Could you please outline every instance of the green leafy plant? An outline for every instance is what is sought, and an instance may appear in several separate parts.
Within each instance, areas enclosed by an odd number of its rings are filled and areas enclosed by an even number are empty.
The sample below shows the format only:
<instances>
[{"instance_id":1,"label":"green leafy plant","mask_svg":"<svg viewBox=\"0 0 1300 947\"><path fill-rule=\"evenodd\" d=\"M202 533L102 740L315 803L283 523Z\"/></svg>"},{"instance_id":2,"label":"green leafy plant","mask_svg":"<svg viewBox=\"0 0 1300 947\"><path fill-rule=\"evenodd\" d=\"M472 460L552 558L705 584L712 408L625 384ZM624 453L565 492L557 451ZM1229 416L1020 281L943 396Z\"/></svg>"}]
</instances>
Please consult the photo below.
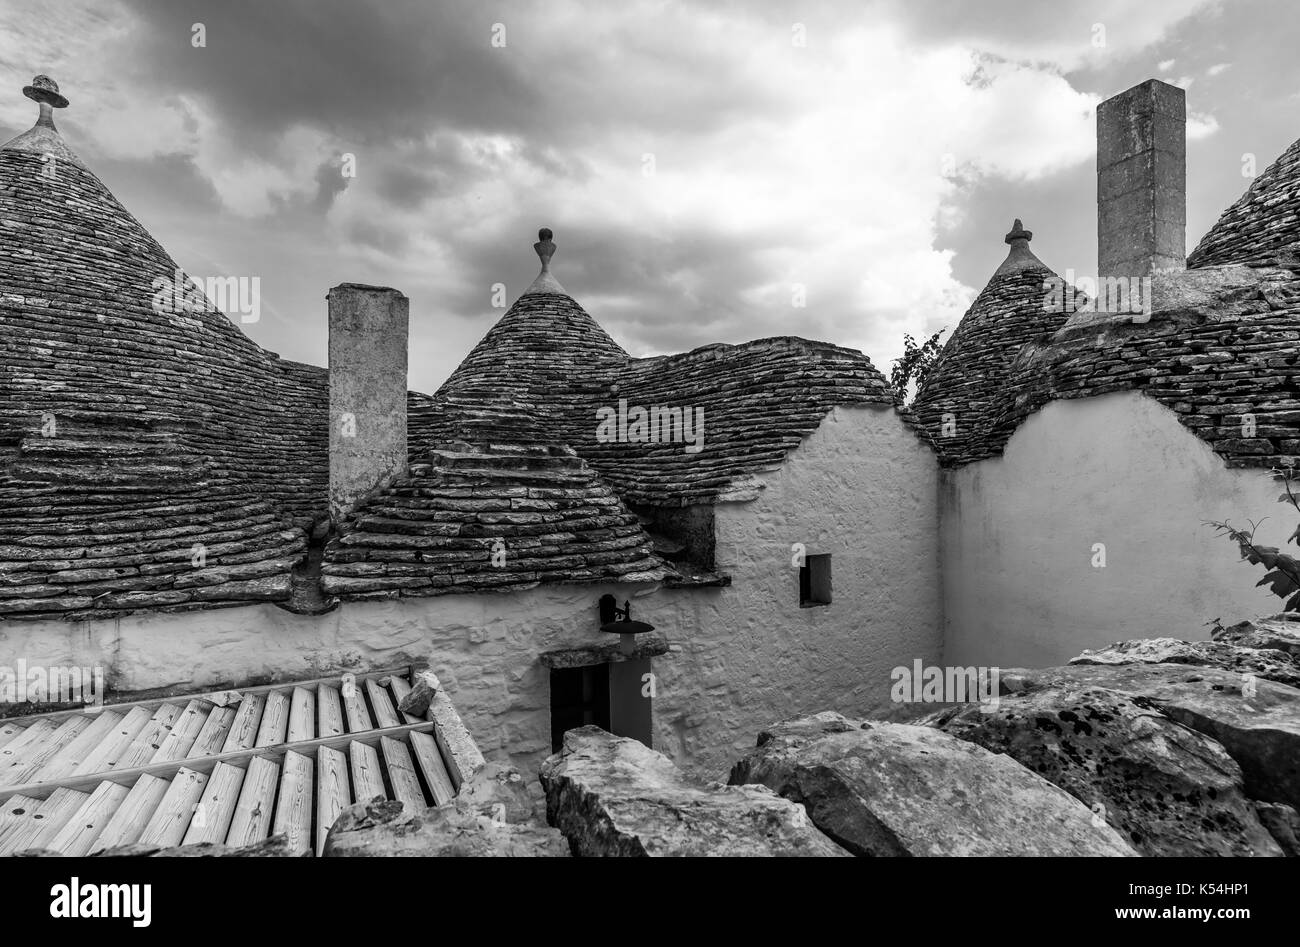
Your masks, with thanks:
<instances>
[{"instance_id":1,"label":"green leafy plant","mask_svg":"<svg viewBox=\"0 0 1300 947\"><path fill-rule=\"evenodd\" d=\"M1268 570L1256 586L1268 586L1271 592L1284 600L1286 611L1300 611L1300 558L1288 554L1275 547L1256 544L1253 539L1260 523L1250 522L1250 530L1239 529L1224 521L1205 524L1215 528L1217 532L1237 542L1243 559L1255 565L1260 565ZM1300 502L1293 488L1295 480L1295 468L1289 468L1285 471L1273 471L1282 475L1285 491L1278 501L1288 504L1300 514ZM1288 538L1287 542L1300 546L1300 525Z\"/></svg>"},{"instance_id":2,"label":"green leafy plant","mask_svg":"<svg viewBox=\"0 0 1300 947\"><path fill-rule=\"evenodd\" d=\"M892 363L890 378L890 384L900 400L911 400L909 396L909 388L914 382L916 392L923 386L926 377L937 361L942 348L939 340L946 327L919 345L910 333L904 334L904 354Z\"/></svg>"}]
</instances>

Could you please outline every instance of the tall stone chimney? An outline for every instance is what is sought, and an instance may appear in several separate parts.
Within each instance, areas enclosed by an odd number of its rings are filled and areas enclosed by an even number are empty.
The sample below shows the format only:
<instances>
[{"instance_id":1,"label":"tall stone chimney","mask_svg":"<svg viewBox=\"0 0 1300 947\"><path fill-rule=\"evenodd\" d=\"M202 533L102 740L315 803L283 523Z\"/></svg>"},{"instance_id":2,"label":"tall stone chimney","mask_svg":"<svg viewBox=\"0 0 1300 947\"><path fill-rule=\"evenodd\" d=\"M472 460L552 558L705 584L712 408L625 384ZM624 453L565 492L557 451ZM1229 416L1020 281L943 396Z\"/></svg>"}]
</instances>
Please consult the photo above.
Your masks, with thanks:
<instances>
[{"instance_id":1,"label":"tall stone chimney","mask_svg":"<svg viewBox=\"0 0 1300 947\"><path fill-rule=\"evenodd\" d=\"M407 461L407 395L409 299L392 288L343 283L328 292L330 413L329 456L329 503L331 523L338 524L365 494L405 472Z\"/></svg>"},{"instance_id":2,"label":"tall stone chimney","mask_svg":"<svg viewBox=\"0 0 1300 947\"><path fill-rule=\"evenodd\" d=\"M1098 226L1098 276L1138 277L1185 267L1186 188L1186 107L1184 89L1151 79L1103 102L1097 108Z\"/></svg>"}]
</instances>

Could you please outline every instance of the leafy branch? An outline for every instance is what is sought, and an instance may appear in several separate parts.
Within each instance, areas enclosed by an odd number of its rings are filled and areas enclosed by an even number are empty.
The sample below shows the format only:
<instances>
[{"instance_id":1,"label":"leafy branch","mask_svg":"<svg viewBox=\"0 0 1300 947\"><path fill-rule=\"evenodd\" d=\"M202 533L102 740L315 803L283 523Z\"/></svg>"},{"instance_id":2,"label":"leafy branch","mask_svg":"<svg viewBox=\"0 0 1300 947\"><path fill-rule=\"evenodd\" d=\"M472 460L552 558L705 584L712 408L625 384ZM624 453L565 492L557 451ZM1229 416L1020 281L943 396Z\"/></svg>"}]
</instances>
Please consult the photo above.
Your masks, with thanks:
<instances>
[{"instance_id":1,"label":"leafy branch","mask_svg":"<svg viewBox=\"0 0 1300 947\"><path fill-rule=\"evenodd\" d=\"M939 339L946 327L919 345L910 333L904 334L904 354L892 363L889 382L900 400L908 400L909 387L914 383L917 391L922 387L927 376L937 361L942 348Z\"/></svg>"},{"instance_id":2,"label":"leafy branch","mask_svg":"<svg viewBox=\"0 0 1300 947\"><path fill-rule=\"evenodd\" d=\"M1214 528L1219 535L1224 535L1238 544L1242 559L1256 565L1261 565L1268 570L1257 586L1268 586L1271 593L1285 600L1285 611L1300 611L1300 559L1283 552L1276 547L1259 545L1253 539L1260 523L1250 522L1250 530L1236 528L1226 521L1205 523ZM1285 493L1278 501L1287 503L1300 514L1300 499L1293 488L1294 467L1283 471L1274 470L1274 474L1282 474ZM1287 542L1300 546L1300 525L1288 538Z\"/></svg>"}]
</instances>

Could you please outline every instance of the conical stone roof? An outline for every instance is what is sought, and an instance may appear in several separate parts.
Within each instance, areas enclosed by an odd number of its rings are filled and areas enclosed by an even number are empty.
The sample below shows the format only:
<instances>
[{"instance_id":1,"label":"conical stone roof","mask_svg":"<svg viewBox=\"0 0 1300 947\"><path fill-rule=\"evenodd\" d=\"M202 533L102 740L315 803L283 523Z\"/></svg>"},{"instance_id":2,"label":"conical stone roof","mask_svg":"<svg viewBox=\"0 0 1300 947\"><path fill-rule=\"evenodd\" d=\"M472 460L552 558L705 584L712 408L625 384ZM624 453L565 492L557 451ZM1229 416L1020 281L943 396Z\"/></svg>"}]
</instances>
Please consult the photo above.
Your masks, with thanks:
<instances>
[{"instance_id":1,"label":"conical stone roof","mask_svg":"<svg viewBox=\"0 0 1300 947\"><path fill-rule=\"evenodd\" d=\"M1024 345L1051 335L1067 320L1069 313L1051 304L1049 281L1061 279L1035 256L1028 246L1032 236L1017 219L1005 239L1009 246L1008 255L973 302L943 348L911 408L915 420L933 440L945 465L958 465L987 455L986 438L995 420L999 396L1014 382L1014 360Z\"/></svg>"},{"instance_id":2,"label":"conical stone roof","mask_svg":"<svg viewBox=\"0 0 1300 947\"><path fill-rule=\"evenodd\" d=\"M1187 266L1193 268L1238 263L1264 265L1293 263L1298 259L1297 246L1300 242L1300 140L1297 140L1255 180L1247 191L1225 211L1188 257Z\"/></svg>"},{"instance_id":3,"label":"conical stone roof","mask_svg":"<svg viewBox=\"0 0 1300 947\"><path fill-rule=\"evenodd\" d=\"M50 80L37 77L41 116L36 127L0 147L0 617L96 618L145 609L184 609L290 597L290 571L305 547L305 530L324 509L327 382L323 370L283 361L257 347L223 314L205 306L175 308L176 294L160 292L179 272L172 258L69 148L53 125Z\"/></svg>"}]
</instances>

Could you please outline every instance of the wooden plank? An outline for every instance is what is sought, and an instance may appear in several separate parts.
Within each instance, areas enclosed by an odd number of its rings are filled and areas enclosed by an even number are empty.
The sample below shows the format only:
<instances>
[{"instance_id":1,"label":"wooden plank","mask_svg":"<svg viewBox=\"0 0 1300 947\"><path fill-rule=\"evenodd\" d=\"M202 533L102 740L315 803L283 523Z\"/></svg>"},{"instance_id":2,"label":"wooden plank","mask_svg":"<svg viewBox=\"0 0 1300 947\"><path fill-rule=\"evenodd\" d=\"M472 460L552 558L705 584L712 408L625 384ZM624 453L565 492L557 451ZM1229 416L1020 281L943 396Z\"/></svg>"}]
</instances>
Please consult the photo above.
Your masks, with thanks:
<instances>
[{"instance_id":1,"label":"wooden plank","mask_svg":"<svg viewBox=\"0 0 1300 947\"><path fill-rule=\"evenodd\" d=\"M259 748L283 744L286 740L290 703L289 695L282 691L275 691L266 695L266 703L255 744Z\"/></svg>"},{"instance_id":2,"label":"wooden plank","mask_svg":"<svg viewBox=\"0 0 1300 947\"><path fill-rule=\"evenodd\" d=\"M312 850L311 831L313 804L313 764L311 758L289 750L284 755L281 780L272 834L283 834L287 836L290 850L296 853L308 852Z\"/></svg>"},{"instance_id":3,"label":"wooden plank","mask_svg":"<svg viewBox=\"0 0 1300 947\"><path fill-rule=\"evenodd\" d=\"M411 732L434 732L435 724L429 720L419 724L313 740L297 744L289 744L259 749L233 751L212 757L149 764L129 770L119 769L97 774L75 775L51 782L28 784L0 788L0 804L11 795L20 793L44 800L55 788L64 787L90 792L100 781L108 780L131 786L142 773L170 780L181 767L209 774L217 762L229 762L244 766L252 756L263 756L275 760L281 760L287 751L292 750L313 756L321 745L345 752L349 743L356 740L378 747L380 739L385 736L404 738Z\"/></svg>"},{"instance_id":4,"label":"wooden plank","mask_svg":"<svg viewBox=\"0 0 1300 947\"><path fill-rule=\"evenodd\" d=\"M145 774L139 777L93 844L91 853L137 842L162 800L170 785L168 780Z\"/></svg>"},{"instance_id":5,"label":"wooden plank","mask_svg":"<svg viewBox=\"0 0 1300 947\"><path fill-rule=\"evenodd\" d=\"M217 707L213 706L203 726L186 756L188 758L211 756L220 753L237 714L235 707Z\"/></svg>"},{"instance_id":6,"label":"wooden plank","mask_svg":"<svg viewBox=\"0 0 1300 947\"><path fill-rule=\"evenodd\" d=\"M339 691L331 685L322 683L316 688L318 737L327 737L339 735L347 733Z\"/></svg>"},{"instance_id":7,"label":"wooden plank","mask_svg":"<svg viewBox=\"0 0 1300 947\"><path fill-rule=\"evenodd\" d=\"M250 760L225 843L233 847L256 843L268 837L272 821L276 788L280 773L279 764L264 757L254 757Z\"/></svg>"},{"instance_id":8,"label":"wooden plank","mask_svg":"<svg viewBox=\"0 0 1300 947\"><path fill-rule=\"evenodd\" d=\"M387 690L376 681L368 679L364 682L364 686L374 712L374 716L379 728L398 726L400 722Z\"/></svg>"},{"instance_id":9,"label":"wooden plank","mask_svg":"<svg viewBox=\"0 0 1300 947\"><path fill-rule=\"evenodd\" d=\"M315 852L318 857L322 854L328 831L338 816L351 802L348 775L347 759L342 752L322 745L317 751L317 772L316 841Z\"/></svg>"},{"instance_id":10,"label":"wooden plank","mask_svg":"<svg viewBox=\"0 0 1300 947\"><path fill-rule=\"evenodd\" d=\"M428 806L423 791L420 786L406 744L390 737L382 737L380 743L395 798L403 802L406 807L413 811L421 811Z\"/></svg>"},{"instance_id":11,"label":"wooden plank","mask_svg":"<svg viewBox=\"0 0 1300 947\"><path fill-rule=\"evenodd\" d=\"M437 746L436 741L432 735L426 733L412 732L410 736L410 743L418 765L433 796L435 805L444 805L456 796L456 790Z\"/></svg>"},{"instance_id":12,"label":"wooden plank","mask_svg":"<svg viewBox=\"0 0 1300 947\"><path fill-rule=\"evenodd\" d=\"M388 682L394 697L395 706L400 707L401 702L411 692L411 685L403 678L397 675L392 675ZM398 710L405 723L414 723L419 721L420 717Z\"/></svg>"},{"instance_id":13,"label":"wooden plank","mask_svg":"<svg viewBox=\"0 0 1300 947\"><path fill-rule=\"evenodd\" d=\"M264 696L270 692L300 686L313 691L320 682L327 682L337 686L341 673L329 676L296 681L288 681L252 687L226 688L217 690L175 694L171 696L108 703L104 705L121 713L137 707L148 709L150 717L159 706L168 703L183 705L190 699L208 699L221 694L227 694L233 691L241 696L254 695ZM374 669L370 671L354 674L355 679L380 678L396 674L405 674L411 667L422 668L427 666L427 661L420 661L412 665ZM26 715L22 718L24 722L46 719L59 724L69 717L85 713L84 708Z\"/></svg>"},{"instance_id":14,"label":"wooden plank","mask_svg":"<svg viewBox=\"0 0 1300 947\"><path fill-rule=\"evenodd\" d=\"M349 732L354 733L376 729L373 719L366 705L363 693L364 682L344 678L340 685L341 696L344 704Z\"/></svg>"},{"instance_id":15,"label":"wooden plank","mask_svg":"<svg viewBox=\"0 0 1300 947\"><path fill-rule=\"evenodd\" d=\"M312 739L316 737L315 695L310 691L301 687L295 687L291 693L289 722L286 742L294 743Z\"/></svg>"},{"instance_id":16,"label":"wooden plank","mask_svg":"<svg viewBox=\"0 0 1300 947\"><path fill-rule=\"evenodd\" d=\"M152 716L151 712L143 708L131 708L113 731L108 735L80 761L75 764L71 776L85 776L109 770L113 764L126 750L139 733L148 723Z\"/></svg>"},{"instance_id":17,"label":"wooden plank","mask_svg":"<svg viewBox=\"0 0 1300 947\"><path fill-rule=\"evenodd\" d=\"M111 763L111 769L130 769L142 766L152 761L164 741L172 726L184 710L180 705L163 705L157 709L146 724L117 759Z\"/></svg>"},{"instance_id":18,"label":"wooden plank","mask_svg":"<svg viewBox=\"0 0 1300 947\"><path fill-rule=\"evenodd\" d=\"M242 700L222 748L223 753L238 750L245 750L254 747L264 709L265 701L264 695L246 695Z\"/></svg>"},{"instance_id":19,"label":"wooden plank","mask_svg":"<svg viewBox=\"0 0 1300 947\"><path fill-rule=\"evenodd\" d=\"M183 845L210 843L218 844L224 842L231 823L245 775L244 769L222 761L216 765L195 808L195 812L182 842Z\"/></svg>"},{"instance_id":20,"label":"wooden plank","mask_svg":"<svg viewBox=\"0 0 1300 947\"><path fill-rule=\"evenodd\" d=\"M2 841L7 831L17 824L22 824L39 805L43 801L26 795L18 794L11 797L0 806L0 841Z\"/></svg>"},{"instance_id":21,"label":"wooden plank","mask_svg":"<svg viewBox=\"0 0 1300 947\"><path fill-rule=\"evenodd\" d=\"M72 774L80 762L84 760L97 749L105 740L110 739L122 721L122 716L112 711L102 711L91 717L91 723L70 743L50 760L39 774L40 781L50 781Z\"/></svg>"},{"instance_id":22,"label":"wooden plank","mask_svg":"<svg viewBox=\"0 0 1300 947\"><path fill-rule=\"evenodd\" d=\"M78 735L90 726L94 720L89 716L84 715L67 719L54 732L42 739L39 745L33 745L0 773L0 785L15 785L37 781L47 764L76 739Z\"/></svg>"},{"instance_id":23,"label":"wooden plank","mask_svg":"<svg viewBox=\"0 0 1300 947\"><path fill-rule=\"evenodd\" d=\"M2 748L14 739L18 734L22 732L23 727L11 721L0 721L0 748Z\"/></svg>"},{"instance_id":24,"label":"wooden plank","mask_svg":"<svg viewBox=\"0 0 1300 947\"><path fill-rule=\"evenodd\" d=\"M58 729L58 724L47 720L38 720L27 727L5 746L0 751L0 767L6 768L20 764L31 755L38 752L41 745L47 737Z\"/></svg>"},{"instance_id":25,"label":"wooden plank","mask_svg":"<svg viewBox=\"0 0 1300 947\"><path fill-rule=\"evenodd\" d=\"M208 714L214 705L197 699L189 701L172 725L156 753L150 762L160 762L185 759L194 744L207 719Z\"/></svg>"},{"instance_id":26,"label":"wooden plank","mask_svg":"<svg viewBox=\"0 0 1300 947\"><path fill-rule=\"evenodd\" d=\"M89 793L63 788L56 790L33 810L28 810L28 814L22 822L11 827L0 842L0 855L9 855L29 849L43 847L67 822L84 801L89 797Z\"/></svg>"},{"instance_id":27,"label":"wooden plank","mask_svg":"<svg viewBox=\"0 0 1300 947\"><path fill-rule=\"evenodd\" d=\"M162 847L173 847L180 844L188 828L209 777L205 774L183 766L176 774L154 813L145 827L138 840L141 844Z\"/></svg>"},{"instance_id":28,"label":"wooden plank","mask_svg":"<svg viewBox=\"0 0 1300 947\"><path fill-rule=\"evenodd\" d=\"M370 802L377 796L382 799L388 798L384 785L382 767L378 752L375 748L354 740L349 746L349 755L355 802Z\"/></svg>"},{"instance_id":29,"label":"wooden plank","mask_svg":"<svg viewBox=\"0 0 1300 947\"><path fill-rule=\"evenodd\" d=\"M129 794L128 788L116 783L106 781L101 783L69 820L49 842L49 848L66 856L81 857L88 855L93 845L121 804Z\"/></svg>"}]
</instances>

